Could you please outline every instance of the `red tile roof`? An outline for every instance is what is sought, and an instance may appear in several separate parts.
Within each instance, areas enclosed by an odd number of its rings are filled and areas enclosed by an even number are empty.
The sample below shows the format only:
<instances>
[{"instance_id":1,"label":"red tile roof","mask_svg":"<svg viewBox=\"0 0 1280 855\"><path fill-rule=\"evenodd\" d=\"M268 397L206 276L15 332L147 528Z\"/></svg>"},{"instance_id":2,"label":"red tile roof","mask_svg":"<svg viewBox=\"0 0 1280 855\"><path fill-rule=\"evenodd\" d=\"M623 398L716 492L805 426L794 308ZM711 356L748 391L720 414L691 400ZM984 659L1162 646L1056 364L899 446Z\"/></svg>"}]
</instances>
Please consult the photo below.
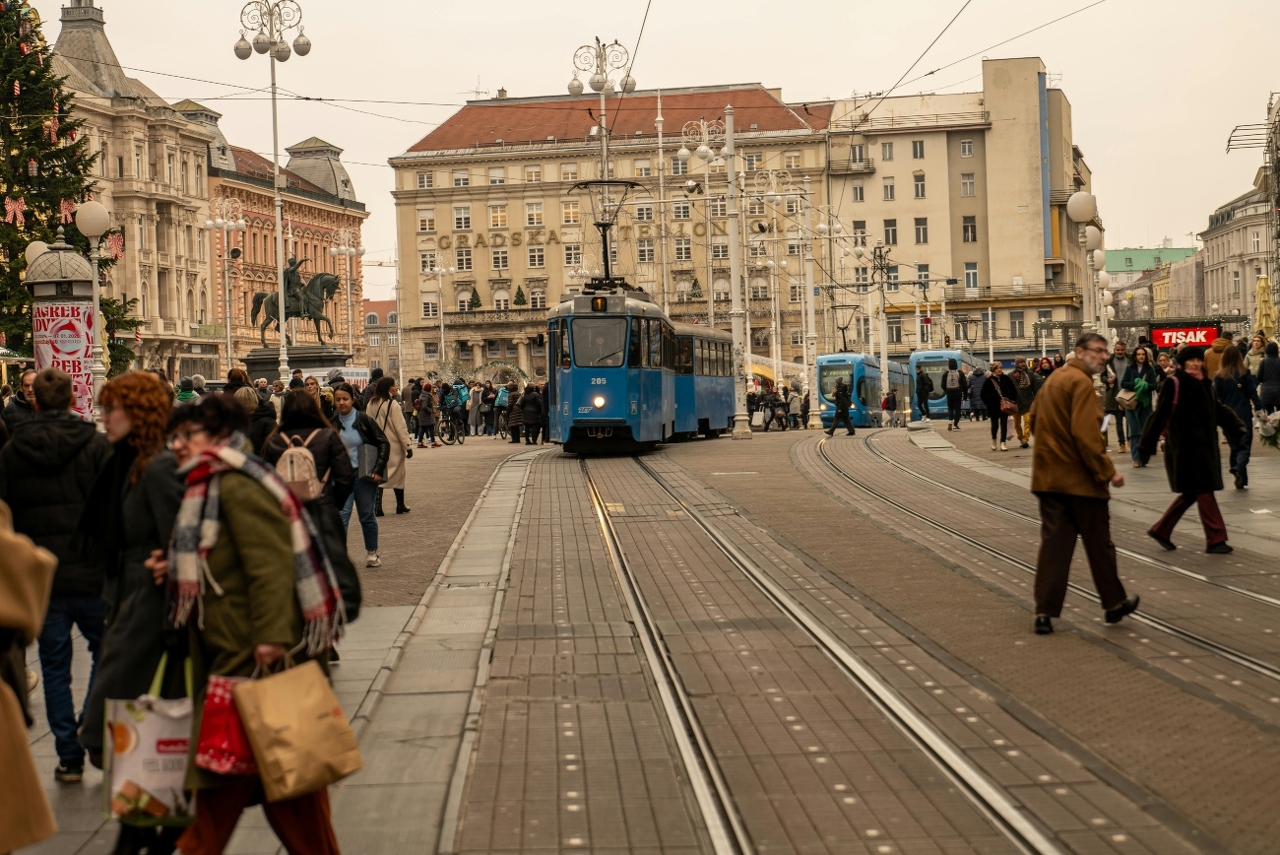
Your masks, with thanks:
<instances>
[{"instance_id":1,"label":"red tile roof","mask_svg":"<svg viewBox=\"0 0 1280 855\"><path fill-rule=\"evenodd\" d=\"M508 145L546 142L549 136L558 141L585 139L590 128L595 125L599 102L596 93L577 97L567 96L470 102L411 148L408 152L426 152L494 145L499 140ZM744 132L824 129L832 111L830 103L810 108L810 114L791 108L757 83L692 90L676 90L662 93L664 129L668 139L678 138L686 121L722 118L725 105L734 105L736 130ZM614 139L656 135L657 91L644 91L621 97L609 97L605 106Z\"/></svg>"},{"instance_id":2,"label":"red tile roof","mask_svg":"<svg viewBox=\"0 0 1280 855\"><path fill-rule=\"evenodd\" d=\"M274 173L273 162L253 151L235 146L230 147L235 160L236 172L270 182ZM288 186L326 195L333 195L281 166L281 174L287 178Z\"/></svg>"}]
</instances>

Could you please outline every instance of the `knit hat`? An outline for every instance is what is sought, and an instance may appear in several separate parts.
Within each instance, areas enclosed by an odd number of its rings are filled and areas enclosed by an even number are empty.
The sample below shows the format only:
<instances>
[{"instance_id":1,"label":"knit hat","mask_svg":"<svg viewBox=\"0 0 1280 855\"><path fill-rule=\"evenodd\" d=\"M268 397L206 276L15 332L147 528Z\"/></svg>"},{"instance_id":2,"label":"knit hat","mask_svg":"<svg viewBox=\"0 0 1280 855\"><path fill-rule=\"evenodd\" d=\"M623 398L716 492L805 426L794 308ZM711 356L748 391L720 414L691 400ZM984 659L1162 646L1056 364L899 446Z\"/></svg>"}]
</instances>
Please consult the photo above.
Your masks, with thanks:
<instances>
[{"instance_id":1,"label":"knit hat","mask_svg":"<svg viewBox=\"0 0 1280 855\"><path fill-rule=\"evenodd\" d=\"M180 379L180 390L188 392L194 391L194 384L192 378L188 377L185 377Z\"/></svg>"},{"instance_id":2,"label":"knit hat","mask_svg":"<svg viewBox=\"0 0 1280 855\"><path fill-rule=\"evenodd\" d=\"M1205 357L1205 352L1204 348L1193 346L1187 346L1176 354L1176 358L1180 364L1184 364L1189 360L1195 359L1203 361Z\"/></svg>"},{"instance_id":3,"label":"knit hat","mask_svg":"<svg viewBox=\"0 0 1280 855\"><path fill-rule=\"evenodd\" d=\"M341 369L335 368L329 371L327 375L327 382L331 385L339 382L343 382L344 378Z\"/></svg>"}]
</instances>

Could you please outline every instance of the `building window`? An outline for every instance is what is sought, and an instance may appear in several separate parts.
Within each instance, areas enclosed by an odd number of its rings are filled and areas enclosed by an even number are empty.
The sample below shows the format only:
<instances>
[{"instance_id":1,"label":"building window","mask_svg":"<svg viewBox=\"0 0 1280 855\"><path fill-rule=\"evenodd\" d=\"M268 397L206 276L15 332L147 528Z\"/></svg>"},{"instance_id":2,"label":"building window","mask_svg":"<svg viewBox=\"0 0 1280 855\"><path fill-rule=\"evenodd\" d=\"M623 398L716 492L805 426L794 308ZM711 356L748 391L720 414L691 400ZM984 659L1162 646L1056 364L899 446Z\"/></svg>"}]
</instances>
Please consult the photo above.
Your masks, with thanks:
<instances>
[{"instance_id":1,"label":"building window","mask_svg":"<svg viewBox=\"0 0 1280 855\"><path fill-rule=\"evenodd\" d=\"M757 241L753 241L747 245L747 255L751 258L764 258L767 254L767 247L761 242Z\"/></svg>"},{"instance_id":2,"label":"building window","mask_svg":"<svg viewBox=\"0 0 1280 855\"><path fill-rule=\"evenodd\" d=\"M712 290L713 298L718 301L728 301L730 297L728 281L723 279L718 279L713 282Z\"/></svg>"},{"instance_id":3,"label":"building window","mask_svg":"<svg viewBox=\"0 0 1280 855\"><path fill-rule=\"evenodd\" d=\"M961 173L961 197L971 197L975 196L975 173Z\"/></svg>"},{"instance_id":4,"label":"building window","mask_svg":"<svg viewBox=\"0 0 1280 855\"><path fill-rule=\"evenodd\" d=\"M582 263L582 245L579 243L567 243L563 245L565 265L574 268L580 267Z\"/></svg>"},{"instance_id":5,"label":"building window","mask_svg":"<svg viewBox=\"0 0 1280 855\"><path fill-rule=\"evenodd\" d=\"M544 290L537 289L530 292L530 306L534 309L546 309L546 294Z\"/></svg>"},{"instance_id":6,"label":"building window","mask_svg":"<svg viewBox=\"0 0 1280 855\"><path fill-rule=\"evenodd\" d=\"M927 289L929 285L929 264L920 264L916 266L916 281L922 284Z\"/></svg>"},{"instance_id":7,"label":"building window","mask_svg":"<svg viewBox=\"0 0 1280 855\"><path fill-rule=\"evenodd\" d=\"M580 203L577 201L566 201L562 203L562 225L576 225L581 223Z\"/></svg>"},{"instance_id":8,"label":"building window","mask_svg":"<svg viewBox=\"0 0 1280 855\"><path fill-rule=\"evenodd\" d=\"M493 298L494 309L497 311L510 311L510 298L509 293L505 290L499 290L494 293ZM497 356L496 349L496 342L493 345L493 356Z\"/></svg>"},{"instance_id":9,"label":"building window","mask_svg":"<svg viewBox=\"0 0 1280 855\"><path fill-rule=\"evenodd\" d=\"M543 203L539 202L530 202L525 204L526 210L526 226L531 227L539 227L544 226Z\"/></svg>"},{"instance_id":10,"label":"building window","mask_svg":"<svg viewBox=\"0 0 1280 855\"><path fill-rule=\"evenodd\" d=\"M673 219L678 220L689 220L691 217L691 206L689 202L684 201L673 202L672 211L673 209Z\"/></svg>"},{"instance_id":11,"label":"building window","mask_svg":"<svg viewBox=\"0 0 1280 855\"><path fill-rule=\"evenodd\" d=\"M423 348L424 358L429 359L439 359L439 341L423 341Z\"/></svg>"},{"instance_id":12,"label":"building window","mask_svg":"<svg viewBox=\"0 0 1280 855\"><path fill-rule=\"evenodd\" d=\"M883 183L883 199L886 201L891 201L895 200L895 185L893 177L885 177L882 179Z\"/></svg>"},{"instance_id":13,"label":"building window","mask_svg":"<svg viewBox=\"0 0 1280 855\"><path fill-rule=\"evenodd\" d=\"M430 189L434 187L433 178L433 173L429 172L418 172L416 176L417 189Z\"/></svg>"},{"instance_id":14,"label":"building window","mask_svg":"<svg viewBox=\"0 0 1280 855\"><path fill-rule=\"evenodd\" d=\"M1010 337L1016 339L1020 339L1025 337L1025 330L1024 313L1021 311L1009 311L1010 331Z\"/></svg>"},{"instance_id":15,"label":"building window","mask_svg":"<svg viewBox=\"0 0 1280 855\"><path fill-rule=\"evenodd\" d=\"M887 219L883 221L884 227L884 244L888 246L897 245L897 224L896 219Z\"/></svg>"},{"instance_id":16,"label":"building window","mask_svg":"<svg viewBox=\"0 0 1280 855\"><path fill-rule=\"evenodd\" d=\"M470 305L472 292L469 290L460 290L457 295L457 311L464 313L470 311Z\"/></svg>"},{"instance_id":17,"label":"building window","mask_svg":"<svg viewBox=\"0 0 1280 855\"><path fill-rule=\"evenodd\" d=\"M976 216L964 216L962 220L962 242L976 243L978 239L977 233Z\"/></svg>"},{"instance_id":18,"label":"building window","mask_svg":"<svg viewBox=\"0 0 1280 855\"><path fill-rule=\"evenodd\" d=\"M1125 266L1128 268L1133 268L1134 264L1132 257L1125 257Z\"/></svg>"},{"instance_id":19,"label":"building window","mask_svg":"<svg viewBox=\"0 0 1280 855\"><path fill-rule=\"evenodd\" d=\"M918 199L922 199L926 197L926 192L925 175L921 173L913 175L914 198Z\"/></svg>"},{"instance_id":20,"label":"building window","mask_svg":"<svg viewBox=\"0 0 1280 855\"><path fill-rule=\"evenodd\" d=\"M598 177L611 179L615 177L615 162L610 161L607 165L606 175L599 175ZM601 167L597 164L597 173L602 171Z\"/></svg>"},{"instance_id":21,"label":"building window","mask_svg":"<svg viewBox=\"0 0 1280 855\"><path fill-rule=\"evenodd\" d=\"M746 211L747 216L752 216L761 217L765 215L765 204L762 198L756 197L751 197L747 200Z\"/></svg>"},{"instance_id":22,"label":"building window","mask_svg":"<svg viewBox=\"0 0 1280 855\"><path fill-rule=\"evenodd\" d=\"M899 268L896 264L885 267L885 287L887 292L895 292L899 291Z\"/></svg>"},{"instance_id":23,"label":"building window","mask_svg":"<svg viewBox=\"0 0 1280 855\"><path fill-rule=\"evenodd\" d=\"M545 267L545 251L543 246L532 246L528 248L528 266L531 268L541 268Z\"/></svg>"},{"instance_id":24,"label":"building window","mask_svg":"<svg viewBox=\"0 0 1280 855\"><path fill-rule=\"evenodd\" d=\"M653 221L654 217L654 208L652 204L644 204L636 206L634 218L637 221L646 222Z\"/></svg>"},{"instance_id":25,"label":"building window","mask_svg":"<svg viewBox=\"0 0 1280 855\"><path fill-rule=\"evenodd\" d=\"M524 179L525 183L540 183L542 180L542 167L539 165L530 165L524 167Z\"/></svg>"},{"instance_id":26,"label":"building window","mask_svg":"<svg viewBox=\"0 0 1280 855\"><path fill-rule=\"evenodd\" d=\"M459 206L454 208L454 230L470 230L471 226L471 211L469 206Z\"/></svg>"},{"instance_id":27,"label":"building window","mask_svg":"<svg viewBox=\"0 0 1280 855\"><path fill-rule=\"evenodd\" d=\"M962 139L960 142L960 157L973 157L973 139Z\"/></svg>"},{"instance_id":28,"label":"building window","mask_svg":"<svg viewBox=\"0 0 1280 855\"><path fill-rule=\"evenodd\" d=\"M675 261L692 261L692 239L687 237L677 237L675 240Z\"/></svg>"},{"instance_id":29,"label":"building window","mask_svg":"<svg viewBox=\"0 0 1280 855\"><path fill-rule=\"evenodd\" d=\"M789 331L790 342L792 346L803 346L803 334L801 329L793 326Z\"/></svg>"},{"instance_id":30,"label":"building window","mask_svg":"<svg viewBox=\"0 0 1280 855\"><path fill-rule=\"evenodd\" d=\"M729 249L727 236L715 236L711 245L712 259L725 260L729 259Z\"/></svg>"},{"instance_id":31,"label":"building window","mask_svg":"<svg viewBox=\"0 0 1280 855\"><path fill-rule=\"evenodd\" d=\"M752 279L750 286L750 300L766 301L770 299L769 288L768 283L762 279Z\"/></svg>"},{"instance_id":32,"label":"building window","mask_svg":"<svg viewBox=\"0 0 1280 855\"><path fill-rule=\"evenodd\" d=\"M381 343L381 336L378 334L369 334L369 345L373 347L378 347Z\"/></svg>"},{"instance_id":33,"label":"building window","mask_svg":"<svg viewBox=\"0 0 1280 855\"><path fill-rule=\"evenodd\" d=\"M505 185L506 175L505 167L490 167L488 170L488 183L491 185Z\"/></svg>"},{"instance_id":34,"label":"building window","mask_svg":"<svg viewBox=\"0 0 1280 855\"><path fill-rule=\"evenodd\" d=\"M867 293L869 290L869 267L862 266L854 268L854 280L855 292L860 293Z\"/></svg>"},{"instance_id":35,"label":"building window","mask_svg":"<svg viewBox=\"0 0 1280 855\"><path fill-rule=\"evenodd\" d=\"M863 181L860 179L850 183L851 199L854 202L863 202L865 197Z\"/></svg>"},{"instance_id":36,"label":"building window","mask_svg":"<svg viewBox=\"0 0 1280 855\"><path fill-rule=\"evenodd\" d=\"M578 164L560 164L560 181L578 181Z\"/></svg>"},{"instance_id":37,"label":"building window","mask_svg":"<svg viewBox=\"0 0 1280 855\"><path fill-rule=\"evenodd\" d=\"M928 244L928 225L927 218L914 218L915 236L915 243L920 244Z\"/></svg>"},{"instance_id":38,"label":"building window","mask_svg":"<svg viewBox=\"0 0 1280 855\"><path fill-rule=\"evenodd\" d=\"M884 142L881 144L882 152L882 161L888 162L894 160L894 144L891 142Z\"/></svg>"},{"instance_id":39,"label":"building window","mask_svg":"<svg viewBox=\"0 0 1280 855\"><path fill-rule=\"evenodd\" d=\"M435 212L434 209L419 211L419 232L434 232L436 228Z\"/></svg>"},{"instance_id":40,"label":"building window","mask_svg":"<svg viewBox=\"0 0 1280 855\"><path fill-rule=\"evenodd\" d=\"M633 171L634 177L650 177L652 173L651 160L647 159L637 159L633 161Z\"/></svg>"},{"instance_id":41,"label":"building window","mask_svg":"<svg viewBox=\"0 0 1280 855\"><path fill-rule=\"evenodd\" d=\"M762 168L763 164L763 154L758 152L744 154L744 159L745 169L747 172L756 171Z\"/></svg>"},{"instance_id":42,"label":"building window","mask_svg":"<svg viewBox=\"0 0 1280 855\"><path fill-rule=\"evenodd\" d=\"M707 202L709 214L712 218L723 218L727 216L727 202L722 196Z\"/></svg>"},{"instance_id":43,"label":"building window","mask_svg":"<svg viewBox=\"0 0 1280 855\"><path fill-rule=\"evenodd\" d=\"M785 210L788 215L794 215L800 213L801 207L801 200L797 197L787 196Z\"/></svg>"},{"instance_id":44,"label":"building window","mask_svg":"<svg viewBox=\"0 0 1280 855\"><path fill-rule=\"evenodd\" d=\"M1256 231L1251 233L1252 251L1256 253L1261 251L1261 244L1260 233ZM1159 262L1159 258L1157 256L1157 263Z\"/></svg>"},{"instance_id":45,"label":"building window","mask_svg":"<svg viewBox=\"0 0 1280 855\"><path fill-rule=\"evenodd\" d=\"M914 140L912 143L912 155L913 159L923 159L925 155L924 153L925 145L924 140Z\"/></svg>"},{"instance_id":46,"label":"building window","mask_svg":"<svg viewBox=\"0 0 1280 855\"><path fill-rule=\"evenodd\" d=\"M452 182L454 187L462 187L469 186L469 173L467 169L454 169L452 172Z\"/></svg>"},{"instance_id":47,"label":"building window","mask_svg":"<svg viewBox=\"0 0 1280 855\"><path fill-rule=\"evenodd\" d=\"M636 242L638 263L653 263L655 259L655 245L653 239L641 239Z\"/></svg>"},{"instance_id":48,"label":"building window","mask_svg":"<svg viewBox=\"0 0 1280 855\"><path fill-rule=\"evenodd\" d=\"M796 283L792 283L789 287L789 302L794 303L800 303L803 299L803 285ZM793 344L798 342L793 341Z\"/></svg>"},{"instance_id":49,"label":"building window","mask_svg":"<svg viewBox=\"0 0 1280 855\"><path fill-rule=\"evenodd\" d=\"M490 229L503 229L508 227L508 205L495 205L489 207L490 215Z\"/></svg>"},{"instance_id":50,"label":"building window","mask_svg":"<svg viewBox=\"0 0 1280 855\"><path fill-rule=\"evenodd\" d=\"M422 302L422 319L439 317L439 304L435 299L431 299Z\"/></svg>"},{"instance_id":51,"label":"building window","mask_svg":"<svg viewBox=\"0 0 1280 855\"><path fill-rule=\"evenodd\" d=\"M508 250L504 248L491 250L492 266L493 270L503 270L507 269L509 265L508 260Z\"/></svg>"},{"instance_id":52,"label":"building window","mask_svg":"<svg viewBox=\"0 0 1280 855\"><path fill-rule=\"evenodd\" d=\"M802 162L802 156L800 152L787 152L784 156L784 168L789 169L800 169Z\"/></svg>"},{"instance_id":53,"label":"building window","mask_svg":"<svg viewBox=\"0 0 1280 855\"><path fill-rule=\"evenodd\" d=\"M1232 272L1233 295L1239 296L1241 292L1241 276L1240 271L1237 270Z\"/></svg>"},{"instance_id":54,"label":"building window","mask_svg":"<svg viewBox=\"0 0 1280 855\"><path fill-rule=\"evenodd\" d=\"M671 174L674 176L684 175L688 174L688 163L677 156L671 159Z\"/></svg>"},{"instance_id":55,"label":"building window","mask_svg":"<svg viewBox=\"0 0 1280 855\"><path fill-rule=\"evenodd\" d=\"M866 221L853 220L851 224L852 226L852 240L854 246L867 246L867 232Z\"/></svg>"},{"instance_id":56,"label":"building window","mask_svg":"<svg viewBox=\"0 0 1280 855\"><path fill-rule=\"evenodd\" d=\"M901 318L897 316L887 318L887 334L888 342L894 344L899 344L903 342L902 323Z\"/></svg>"},{"instance_id":57,"label":"building window","mask_svg":"<svg viewBox=\"0 0 1280 855\"><path fill-rule=\"evenodd\" d=\"M437 257L435 251L429 252L420 252L420 272L429 274L437 267Z\"/></svg>"},{"instance_id":58,"label":"building window","mask_svg":"<svg viewBox=\"0 0 1280 855\"><path fill-rule=\"evenodd\" d=\"M978 288L978 267L977 263L969 262L964 263L964 286L968 297L968 292L976 292Z\"/></svg>"},{"instance_id":59,"label":"building window","mask_svg":"<svg viewBox=\"0 0 1280 855\"><path fill-rule=\"evenodd\" d=\"M387 337L387 342L389 346L394 346L398 345L398 334L394 333L389 333Z\"/></svg>"},{"instance_id":60,"label":"building window","mask_svg":"<svg viewBox=\"0 0 1280 855\"><path fill-rule=\"evenodd\" d=\"M459 248L455 250L455 266L458 271L472 271L472 250L469 248Z\"/></svg>"}]
</instances>

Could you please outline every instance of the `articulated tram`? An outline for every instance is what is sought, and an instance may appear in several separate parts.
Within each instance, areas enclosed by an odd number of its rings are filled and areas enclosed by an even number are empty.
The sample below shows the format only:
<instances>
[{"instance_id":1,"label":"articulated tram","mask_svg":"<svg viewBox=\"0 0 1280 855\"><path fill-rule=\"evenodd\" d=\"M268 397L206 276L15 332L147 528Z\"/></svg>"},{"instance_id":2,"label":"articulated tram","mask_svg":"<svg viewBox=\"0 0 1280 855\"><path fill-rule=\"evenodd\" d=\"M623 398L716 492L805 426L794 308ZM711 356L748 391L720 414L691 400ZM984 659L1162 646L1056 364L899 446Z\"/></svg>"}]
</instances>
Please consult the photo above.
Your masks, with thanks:
<instances>
[{"instance_id":1,"label":"articulated tram","mask_svg":"<svg viewBox=\"0 0 1280 855\"><path fill-rule=\"evenodd\" d=\"M728 333L701 326L673 323L645 292L621 289L574 296L549 311L548 336L550 366L547 393L550 416L550 438L575 453L632 451L651 448L660 442L719 436L731 427L734 401L732 340Z\"/></svg>"}]
</instances>

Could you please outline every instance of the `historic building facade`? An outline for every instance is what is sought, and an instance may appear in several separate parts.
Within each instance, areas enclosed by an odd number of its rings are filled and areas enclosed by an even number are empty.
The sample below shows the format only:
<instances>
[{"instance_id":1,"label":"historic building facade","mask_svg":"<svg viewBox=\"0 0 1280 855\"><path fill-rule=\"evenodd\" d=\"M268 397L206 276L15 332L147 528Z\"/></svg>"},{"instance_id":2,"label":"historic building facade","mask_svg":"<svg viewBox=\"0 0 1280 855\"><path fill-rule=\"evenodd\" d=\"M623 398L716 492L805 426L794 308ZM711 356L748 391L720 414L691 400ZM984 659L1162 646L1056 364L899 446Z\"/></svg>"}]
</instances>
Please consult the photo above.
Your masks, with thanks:
<instances>
[{"instance_id":1,"label":"historic building facade","mask_svg":"<svg viewBox=\"0 0 1280 855\"><path fill-rule=\"evenodd\" d=\"M54 50L53 65L75 96L74 115L84 121L82 132L89 137L89 151L97 153L96 198L106 206L124 237L118 258L106 274L105 295L123 300L138 299L136 315L144 320L141 345L136 345L143 366L162 370L174 377L196 373L217 374L219 333L211 300L214 295L209 248L201 229L208 216L209 180L208 147L213 138L205 129L189 121L139 81L125 76L106 34L104 12L90 0L73 0L61 10L61 29Z\"/></svg>"},{"instance_id":2,"label":"historic building facade","mask_svg":"<svg viewBox=\"0 0 1280 855\"><path fill-rule=\"evenodd\" d=\"M370 371L381 368L385 373L395 377L403 386L408 380L399 376L399 354L400 350L398 313L395 300L364 300L362 306L364 328L366 333L367 355L367 365Z\"/></svg>"},{"instance_id":3,"label":"historic building facade","mask_svg":"<svg viewBox=\"0 0 1280 855\"><path fill-rule=\"evenodd\" d=\"M405 371L411 374L517 368L530 379L545 375L544 310L563 299L601 266L601 248L586 196L570 192L576 182L601 177L596 97L507 98L502 92L498 99L471 102L403 154L392 158L404 303ZM729 327L729 267L725 164L680 152L686 123L722 118L725 105L734 106L739 170L743 172L744 271L748 282L753 350L759 363L778 358L783 374L794 374L801 354L800 229L803 179L810 178L810 207L825 205L825 143L822 133L831 105L794 107L758 84L654 92L638 92L608 101L611 176L639 183L614 228L613 269L666 305L674 319ZM768 378L776 371L771 363L756 368ZM658 116L665 134L659 143Z\"/></svg>"},{"instance_id":4,"label":"historic building facade","mask_svg":"<svg viewBox=\"0 0 1280 855\"><path fill-rule=\"evenodd\" d=\"M1272 276L1271 266L1273 253L1269 201L1266 191L1254 189L1221 206L1210 216L1208 228L1198 235L1204 243L1204 307L1210 314L1249 317L1254 313L1258 276ZM1260 176L1260 184L1266 181Z\"/></svg>"}]
</instances>

